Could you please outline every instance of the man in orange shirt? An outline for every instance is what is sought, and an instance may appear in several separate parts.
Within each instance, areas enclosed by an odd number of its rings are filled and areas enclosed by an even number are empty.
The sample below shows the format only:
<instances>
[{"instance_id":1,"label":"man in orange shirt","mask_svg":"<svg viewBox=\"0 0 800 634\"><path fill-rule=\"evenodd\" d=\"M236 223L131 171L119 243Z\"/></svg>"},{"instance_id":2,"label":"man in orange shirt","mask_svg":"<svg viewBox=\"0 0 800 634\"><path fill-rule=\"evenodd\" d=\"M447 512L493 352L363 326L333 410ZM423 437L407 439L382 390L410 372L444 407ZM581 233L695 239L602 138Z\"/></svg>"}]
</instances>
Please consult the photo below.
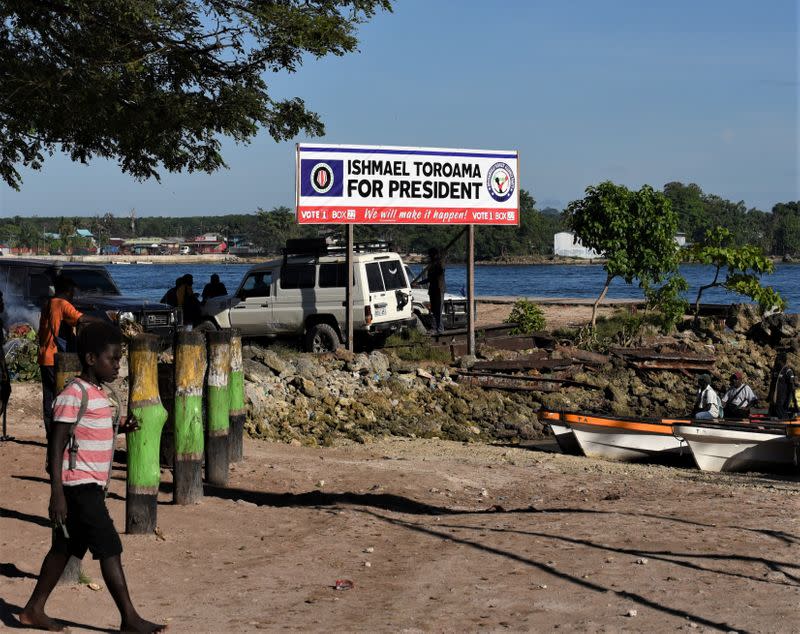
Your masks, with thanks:
<instances>
[{"instance_id":1,"label":"man in orange shirt","mask_svg":"<svg viewBox=\"0 0 800 634\"><path fill-rule=\"evenodd\" d=\"M41 312L38 335L39 349L38 358L41 374L43 405L43 416L46 433L49 440L53 411L53 404L55 396L55 357L61 345L69 346L75 339L74 329L77 325L98 320L93 317L84 315L71 304L75 290L75 282L68 277L61 275L55 279L55 295L47 303Z\"/></svg>"}]
</instances>

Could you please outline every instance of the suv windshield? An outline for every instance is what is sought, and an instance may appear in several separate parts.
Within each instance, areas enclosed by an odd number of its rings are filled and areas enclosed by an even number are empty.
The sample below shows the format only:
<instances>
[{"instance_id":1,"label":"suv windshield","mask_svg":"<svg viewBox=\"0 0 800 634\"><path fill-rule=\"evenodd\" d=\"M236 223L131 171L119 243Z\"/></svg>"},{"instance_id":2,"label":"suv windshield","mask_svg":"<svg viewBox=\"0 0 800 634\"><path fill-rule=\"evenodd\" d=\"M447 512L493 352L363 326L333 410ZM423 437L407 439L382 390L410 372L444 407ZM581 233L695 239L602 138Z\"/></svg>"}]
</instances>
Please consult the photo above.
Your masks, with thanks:
<instances>
[{"instance_id":1,"label":"suv windshield","mask_svg":"<svg viewBox=\"0 0 800 634\"><path fill-rule=\"evenodd\" d=\"M89 294L120 295L119 290L109 276L104 271L92 270L76 270L65 270L64 274L72 279L75 283L80 293Z\"/></svg>"}]
</instances>

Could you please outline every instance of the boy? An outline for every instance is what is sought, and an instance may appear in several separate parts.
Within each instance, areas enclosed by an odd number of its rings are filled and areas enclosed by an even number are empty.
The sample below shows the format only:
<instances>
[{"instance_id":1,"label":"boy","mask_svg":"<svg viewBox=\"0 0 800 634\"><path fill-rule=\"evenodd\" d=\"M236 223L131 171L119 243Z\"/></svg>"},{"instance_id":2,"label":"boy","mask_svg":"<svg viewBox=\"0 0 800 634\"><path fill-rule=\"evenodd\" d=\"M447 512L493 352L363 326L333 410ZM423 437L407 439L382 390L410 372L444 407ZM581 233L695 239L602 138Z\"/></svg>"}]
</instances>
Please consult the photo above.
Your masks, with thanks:
<instances>
[{"instance_id":1,"label":"boy","mask_svg":"<svg viewBox=\"0 0 800 634\"><path fill-rule=\"evenodd\" d=\"M105 505L105 488L109 479L114 448L114 432L115 406L100 385L115 380L119 371L122 337L118 327L106 322L94 322L87 325L78 335L78 353L82 368L81 374L60 393L55 401L53 426L48 443L48 453L51 470L51 492L49 515L54 524L53 543L43 562L35 589L20 615L22 625L60 632L63 627L45 614L44 608L70 557L83 558L87 549L99 560L103 577L121 615L121 630L137 632L161 632L165 627L142 619L131 603L121 563L122 544ZM71 460L68 444L70 431L73 426L78 448ZM136 430L137 423L130 419L119 429L124 433ZM84 399L87 403L83 415L79 415Z\"/></svg>"}]
</instances>

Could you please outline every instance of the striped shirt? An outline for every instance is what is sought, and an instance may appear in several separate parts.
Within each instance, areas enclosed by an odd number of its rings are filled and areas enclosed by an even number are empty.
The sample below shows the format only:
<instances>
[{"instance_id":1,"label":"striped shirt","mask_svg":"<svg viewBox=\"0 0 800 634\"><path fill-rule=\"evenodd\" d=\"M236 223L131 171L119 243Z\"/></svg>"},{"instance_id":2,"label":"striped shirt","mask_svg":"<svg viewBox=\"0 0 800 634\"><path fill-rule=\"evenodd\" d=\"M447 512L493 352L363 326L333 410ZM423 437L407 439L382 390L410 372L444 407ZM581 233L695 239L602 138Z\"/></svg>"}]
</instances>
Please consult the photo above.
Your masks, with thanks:
<instances>
[{"instance_id":1,"label":"striped shirt","mask_svg":"<svg viewBox=\"0 0 800 634\"><path fill-rule=\"evenodd\" d=\"M74 434L78 447L74 469L69 470L69 447L65 448L62 464L62 481L64 486L72 486L86 484L98 484L104 487L108 479L114 448L114 432L113 428L114 406L102 388L76 377L56 398L54 406L54 421L58 423L75 424ZM85 412L80 421L77 421L82 399L82 392L76 382L80 382L86 390L88 401Z\"/></svg>"}]
</instances>

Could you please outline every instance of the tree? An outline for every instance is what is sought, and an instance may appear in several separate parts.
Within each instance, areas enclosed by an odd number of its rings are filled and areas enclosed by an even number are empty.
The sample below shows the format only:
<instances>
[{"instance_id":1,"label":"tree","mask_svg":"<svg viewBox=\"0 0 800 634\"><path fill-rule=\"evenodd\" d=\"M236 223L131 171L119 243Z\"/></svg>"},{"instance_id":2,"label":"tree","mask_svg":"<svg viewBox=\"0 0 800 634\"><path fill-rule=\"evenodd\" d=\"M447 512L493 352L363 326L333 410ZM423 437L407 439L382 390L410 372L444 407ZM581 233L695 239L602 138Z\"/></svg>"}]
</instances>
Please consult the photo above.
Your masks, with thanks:
<instances>
[{"instance_id":1,"label":"tree","mask_svg":"<svg viewBox=\"0 0 800 634\"><path fill-rule=\"evenodd\" d=\"M775 205L772 210L774 221L774 229L772 251L775 255L792 256L800 255L800 201L781 203Z\"/></svg>"},{"instance_id":2,"label":"tree","mask_svg":"<svg viewBox=\"0 0 800 634\"><path fill-rule=\"evenodd\" d=\"M677 227L677 218L667 198L646 184L637 192L630 191L626 187L606 181L596 186L588 186L584 199L571 202L566 210L566 223L583 245L600 253L606 260L604 266L607 276L602 291L592 307L592 328L596 323L596 312L599 304L605 296L613 279L621 276L629 285L636 279L644 287L659 283L669 272L675 271L678 263L678 247L674 237Z\"/></svg>"},{"instance_id":3,"label":"tree","mask_svg":"<svg viewBox=\"0 0 800 634\"><path fill-rule=\"evenodd\" d=\"M774 272L774 264L764 254L761 248L753 245L731 246L731 232L722 226L708 231L703 242L693 245L690 251L691 261L715 267L714 278L709 284L703 285L699 288L695 303L695 316L699 313L701 297L706 290L716 287L724 288L729 291L749 297L758 303L763 312L776 308L782 311L786 304L780 294L771 287L761 285L760 278L762 274ZM719 279L724 268L725 279Z\"/></svg>"},{"instance_id":4,"label":"tree","mask_svg":"<svg viewBox=\"0 0 800 634\"><path fill-rule=\"evenodd\" d=\"M225 165L220 149L222 135L246 143L264 126L275 140L287 140L302 132L314 136L325 132L321 119L298 98L276 99L269 92L264 73L295 72L307 56L343 55L357 48L356 27L382 9L391 10L390 0L178 0L18 0L0 5L0 178L17 190L22 182L17 166L40 169L45 154L61 149L75 161L86 162L94 156L116 159L123 171L140 179L159 178L158 166L170 171L213 171Z\"/></svg>"}]
</instances>

